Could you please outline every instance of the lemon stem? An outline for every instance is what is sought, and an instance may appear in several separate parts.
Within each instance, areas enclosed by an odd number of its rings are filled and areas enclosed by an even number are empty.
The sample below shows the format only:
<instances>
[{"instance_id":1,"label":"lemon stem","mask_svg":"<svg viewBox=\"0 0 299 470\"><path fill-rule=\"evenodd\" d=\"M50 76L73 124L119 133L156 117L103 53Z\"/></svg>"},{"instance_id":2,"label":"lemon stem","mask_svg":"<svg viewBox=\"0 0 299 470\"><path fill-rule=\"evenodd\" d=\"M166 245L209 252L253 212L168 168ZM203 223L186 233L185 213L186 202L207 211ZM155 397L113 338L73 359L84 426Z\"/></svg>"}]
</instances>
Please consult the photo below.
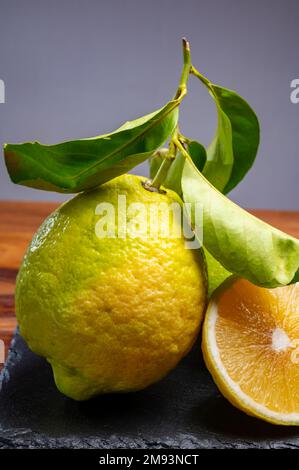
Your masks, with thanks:
<instances>
[{"instance_id":1,"label":"lemon stem","mask_svg":"<svg viewBox=\"0 0 299 470\"><path fill-rule=\"evenodd\" d=\"M155 176L151 182L150 181L149 186L156 189L157 190L159 190L161 185L162 185L167 175L169 169L173 161L173 158L167 158L166 156L162 162Z\"/></svg>"},{"instance_id":2,"label":"lemon stem","mask_svg":"<svg viewBox=\"0 0 299 470\"><path fill-rule=\"evenodd\" d=\"M176 152L176 148L172 138L169 145L169 151L163 155L162 151L158 151L163 158L161 165L154 178L150 181L145 182L143 185L147 190L151 191L155 191L159 192L160 188L164 181L167 175L169 169L172 163L175 158ZM179 84L174 100L178 100L181 102L187 93L187 84L189 76L191 72L191 58L190 47L189 43L186 38L182 38L183 58L183 67ZM177 126L173 135L175 135L179 132Z\"/></svg>"},{"instance_id":3,"label":"lemon stem","mask_svg":"<svg viewBox=\"0 0 299 470\"><path fill-rule=\"evenodd\" d=\"M184 146L184 144L180 141L184 139L178 136L174 136L173 138L173 142L174 144L184 157L190 160L192 160L191 156L189 154Z\"/></svg>"},{"instance_id":4,"label":"lemon stem","mask_svg":"<svg viewBox=\"0 0 299 470\"><path fill-rule=\"evenodd\" d=\"M187 93L187 84L191 70L191 56L190 47L189 43L186 38L182 38L183 56L183 68L180 80L179 87L174 98L174 99L178 99L182 100Z\"/></svg>"}]
</instances>

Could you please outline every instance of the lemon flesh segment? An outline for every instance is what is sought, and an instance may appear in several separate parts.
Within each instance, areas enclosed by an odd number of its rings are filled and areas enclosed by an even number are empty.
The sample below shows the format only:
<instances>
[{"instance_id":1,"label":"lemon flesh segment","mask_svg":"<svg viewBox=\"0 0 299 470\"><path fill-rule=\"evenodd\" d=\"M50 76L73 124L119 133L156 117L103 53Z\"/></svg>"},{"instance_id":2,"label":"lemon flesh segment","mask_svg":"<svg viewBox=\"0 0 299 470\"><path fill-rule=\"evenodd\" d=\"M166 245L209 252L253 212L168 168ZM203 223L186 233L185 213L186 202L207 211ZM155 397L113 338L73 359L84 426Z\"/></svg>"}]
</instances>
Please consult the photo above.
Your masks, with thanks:
<instances>
[{"instance_id":1,"label":"lemon flesh segment","mask_svg":"<svg viewBox=\"0 0 299 470\"><path fill-rule=\"evenodd\" d=\"M235 406L248 414L275 424L288 425L299 425L299 283L289 286L272 289L258 287L243 279L230 278L215 292L210 301L204 323L202 346L205 362L216 384L225 397Z\"/></svg>"},{"instance_id":2,"label":"lemon flesh segment","mask_svg":"<svg viewBox=\"0 0 299 470\"><path fill-rule=\"evenodd\" d=\"M101 393L134 391L144 388L165 376L190 349L197 336L206 303L206 275L203 254L200 249L186 249L184 237L151 237L146 233L137 237L131 236L102 238L97 236L95 228L100 218L96 209L100 203L112 203L118 218L118 196L126 196L126 205L143 203L146 207L151 204L181 204L180 198L169 190L162 194L147 191L141 183L146 179L133 175L124 175L91 191L80 194L64 204L45 221L34 237L26 254L17 279L16 296L16 312L21 334L35 353L45 357L52 366L56 385L62 393L76 400L84 400ZM158 228L167 228L167 220L162 216L157 220ZM122 230L121 223L118 219L117 229Z\"/></svg>"}]
</instances>

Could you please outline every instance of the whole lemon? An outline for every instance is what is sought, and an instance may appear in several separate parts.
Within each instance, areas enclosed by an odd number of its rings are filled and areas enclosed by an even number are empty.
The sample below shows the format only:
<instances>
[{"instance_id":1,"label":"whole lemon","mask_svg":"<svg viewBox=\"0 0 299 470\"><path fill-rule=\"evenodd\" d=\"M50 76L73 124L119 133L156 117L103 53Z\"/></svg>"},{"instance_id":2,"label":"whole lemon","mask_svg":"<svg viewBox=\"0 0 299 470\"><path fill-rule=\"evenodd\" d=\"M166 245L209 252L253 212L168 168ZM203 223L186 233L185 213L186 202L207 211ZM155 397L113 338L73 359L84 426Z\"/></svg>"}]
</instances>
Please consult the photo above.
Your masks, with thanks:
<instances>
[{"instance_id":1,"label":"whole lemon","mask_svg":"<svg viewBox=\"0 0 299 470\"><path fill-rule=\"evenodd\" d=\"M46 219L33 238L25 256L17 278L16 299L16 311L21 333L34 353L45 357L52 367L56 384L61 392L75 400L84 400L101 393L134 391L144 388L165 376L190 349L197 335L202 318L206 299L206 282L205 265L201 249L186 249L183 234L173 236L181 227L179 217L166 217L166 212L161 211L153 217L151 209L161 203L169 207L181 203L180 197L170 190L161 193L148 191L143 184L144 178L132 175L123 175L90 192L81 193L63 205ZM126 219L119 210L119 203L126 204ZM172 219L172 229L168 235L166 229ZM113 232L113 217L117 227Z\"/></svg>"}]
</instances>

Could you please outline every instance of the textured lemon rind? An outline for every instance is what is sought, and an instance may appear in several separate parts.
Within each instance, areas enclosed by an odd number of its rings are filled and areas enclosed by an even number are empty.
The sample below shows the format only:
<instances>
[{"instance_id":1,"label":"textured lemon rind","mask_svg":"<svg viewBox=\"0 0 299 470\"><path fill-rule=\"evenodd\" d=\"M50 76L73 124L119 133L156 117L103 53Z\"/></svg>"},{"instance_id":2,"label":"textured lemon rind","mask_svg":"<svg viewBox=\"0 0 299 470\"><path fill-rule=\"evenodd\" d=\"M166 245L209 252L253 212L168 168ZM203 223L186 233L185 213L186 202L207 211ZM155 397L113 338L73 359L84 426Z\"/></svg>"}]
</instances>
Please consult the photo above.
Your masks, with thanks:
<instances>
[{"instance_id":1,"label":"textured lemon rind","mask_svg":"<svg viewBox=\"0 0 299 470\"><path fill-rule=\"evenodd\" d=\"M115 202L119 194L126 193L128 204L132 202L181 202L178 196L170 190L164 195L147 192L141 184L142 178L131 175L124 175L89 193L80 194L62 206L47 219L34 237L26 255L18 276L16 294L16 311L21 333L33 351L47 358L52 367L58 390L75 400L84 400L101 393L134 391L142 389L164 377L190 349L198 334L206 302L206 270L202 250L187 250L183 239L147 240L97 239L94 229L96 223L95 206L103 200Z\"/></svg>"}]
</instances>

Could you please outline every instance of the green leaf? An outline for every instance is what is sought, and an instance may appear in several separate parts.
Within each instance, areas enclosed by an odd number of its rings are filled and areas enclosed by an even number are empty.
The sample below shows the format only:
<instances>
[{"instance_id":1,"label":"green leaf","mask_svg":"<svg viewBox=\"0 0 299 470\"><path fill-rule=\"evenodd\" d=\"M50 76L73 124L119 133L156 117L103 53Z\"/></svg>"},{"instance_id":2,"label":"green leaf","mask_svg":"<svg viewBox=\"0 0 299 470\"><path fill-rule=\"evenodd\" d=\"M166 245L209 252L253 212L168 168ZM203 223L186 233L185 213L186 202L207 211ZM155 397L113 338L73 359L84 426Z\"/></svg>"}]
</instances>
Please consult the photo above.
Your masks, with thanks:
<instances>
[{"instance_id":1,"label":"green leaf","mask_svg":"<svg viewBox=\"0 0 299 470\"><path fill-rule=\"evenodd\" d=\"M212 294L218 286L222 284L231 274L231 273L224 268L207 250L203 245L203 247L207 266L208 280L208 298L210 298Z\"/></svg>"},{"instance_id":2,"label":"green leaf","mask_svg":"<svg viewBox=\"0 0 299 470\"><path fill-rule=\"evenodd\" d=\"M192 204L199 203L202 211L203 244L216 260L222 264L228 271L239 275L258 285L270 288L288 284L295 281L294 277L298 269L299 263L299 241L292 237L258 219L239 207L219 192L207 181L190 160L186 160L183 172L182 185L184 201ZM196 220L193 213L192 222L195 226Z\"/></svg>"},{"instance_id":3,"label":"green leaf","mask_svg":"<svg viewBox=\"0 0 299 470\"><path fill-rule=\"evenodd\" d=\"M154 155L150 157L149 162L150 175L150 179L153 179L158 171L163 161L163 158L159 151L157 151Z\"/></svg>"},{"instance_id":4,"label":"green leaf","mask_svg":"<svg viewBox=\"0 0 299 470\"><path fill-rule=\"evenodd\" d=\"M127 122L113 133L91 138L65 142L54 145L43 145L39 143L5 144L4 152L7 169L13 182L35 188L66 193L74 193L93 188L115 177L125 173L145 160L162 145L173 131L178 122L178 108L181 98L171 101L159 110L131 122Z\"/></svg>"},{"instance_id":5,"label":"green leaf","mask_svg":"<svg viewBox=\"0 0 299 470\"><path fill-rule=\"evenodd\" d=\"M215 102L218 116L218 125L214 138L207 151L207 161L202 171L204 176L221 192L226 193L233 189L244 177L253 164L258 150L260 134L259 123L256 115L250 106L243 98L233 91L211 83L206 77L202 76L199 72L195 71L194 73L208 89Z\"/></svg>"},{"instance_id":6,"label":"green leaf","mask_svg":"<svg viewBox=\"0 0 299 470\"><path fill-rule=\"evenodd\" d=\"M163 186L170 189L174 191L180 196L182 195L181 180L185 159L180 153L178 153L169 170L166 178L164 182L163 181Z\"/></svg>"},{"instance_id":7,"label":"green leaf","mask_svg":"<svg viewBox=\"0 0 299 470\"><path fill-rule=\"evenodd\" d=\"M299 282L299 271L298 269L294 277L291 282L292 283L290 284L295 283Z\"/></svg>"},{"instance_id":8,"label":"green leaf","mask_svg":"<svg viewBox=\"0 0 299 470\"><path fill-rule=\"evenodd\" d=\"M191 140L193 141L188 141L187 148L188 152L192 159L196 167L199 171L202 171L206 163L207 159L207 153L205 148L202 144L197 141Z\"/></svg>"},{"instance_id":9,"label":"green leaf","mask_svg":"<svg viewBox=\"0 0 299 470\"><path fill-rule=\"evenodd\" d=\"M210 145L207 150L207 160L203 169L203 174L218 190L223 191L230 179L234 162L234 158L232 140L232 126L229 118L222 109L217 99L216 100L216 104L218 115L218 124L216 133Z\"/></svg>"}]
</instances>

